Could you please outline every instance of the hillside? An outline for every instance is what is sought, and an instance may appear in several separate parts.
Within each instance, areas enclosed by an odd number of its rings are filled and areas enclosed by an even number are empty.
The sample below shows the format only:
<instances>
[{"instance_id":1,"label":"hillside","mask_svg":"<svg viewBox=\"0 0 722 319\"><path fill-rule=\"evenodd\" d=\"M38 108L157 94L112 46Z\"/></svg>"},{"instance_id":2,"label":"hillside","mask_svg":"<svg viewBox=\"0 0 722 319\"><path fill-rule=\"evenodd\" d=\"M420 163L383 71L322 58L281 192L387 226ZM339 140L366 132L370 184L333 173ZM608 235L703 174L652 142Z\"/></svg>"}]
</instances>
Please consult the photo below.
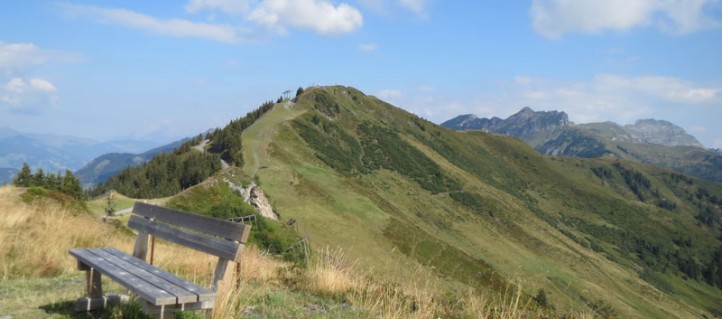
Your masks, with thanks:
<instances>
[{"instance_id":1,"label":"hillside","mask_svg":"<svg viewBox=\"0 0 722 319\"><path fill-rule=\"evenodd\" d=\"M326 249L310 255L304 264L286 262L268 254L268 250L253 242L245 247L238 272L242 284L230 290L221 290L213 311L209 313L183 313L179 318L196 318L231 319L242 318L458 318L541 318L558 317L553 309L539 306L521 293L520 286L512 286L503 294L477 294L467 291L451 294L441 293L425 273L417 272L417 278L402 283L381 281L367 270L357 266L345 257L343 251ZM0 318L97 318L108 319L123 318L148 319L140 311L141 305L136 301L89 314L74 312L75 300L83 294L86 274L76 269L75 259L67 255L70 248L110 246L130 253L134 237L123 225L121 217L105 222L96 215L73 209L54 196L29 198L30 189L0 186L0 210L6 215L0 221L0 262L3 266L0 278ZM214 257L157 240L155 252L155 264L203 286L209 286L215 262ZM171 199L183 203L196 203L197 196L222 184L213 185L218 178L213 178ZM102 285L105 293L124 293L124 288L108 280ZM566 318L593 318L589 313L558 313ZM265 233L262 225L254 224L252 232L256 238ZM95 202L87 203L89 207L101 205L105 198L100 198ZM54 245L46 245L41 255L36 248L51 241ZM122 205L130 204L133 200L121 197ZM223 178L230 177L225 171Z\"/></svg>"},{"instance_id":2,"label":"hillside","mask_svg":"<svg viewBox=\"0 0 722 319\"><path fill-rule=\"evenodd\" d=\"M489 119L468 115L462 115L442 123L442 126L456 130L479 130L490 133L510 135L520 138L545 155L593 158L609 156L672 169L679 172L722 184L722 156L715 150L704 149L700 142L677 125L667 121L650 119L640 120L632 124L622 126L612 122L577 124L570 122L565 112L551 111L536 112L526 107L519 112L506 119L493 118Z\"/></svg>"},{"instance_id":3,"label":"hillside","mask_svg":"<svg viewBox=\"0 0 722 319\"><path fill-rule=\"evenodd\" d=\"M340 246L368 267L383 268L389 277L409 276L410 265L422 265L453 286L495 290L509 281L521 279L530 284L530 292L543 288L557 307L596 309L600 304L609 305L624 317L688 317L702 310L719 313L722 291L707 284L705 277L713 278L718 261L720 226L718 221L703 223L706 216L719 221L721 188L717 185L625 161L546 158L517 140L478 132L454 133L349 87L328 87L308 89L295 103L275 108L243 132L245 172L257 178L282 216L297 219L302 231L310 235L316 247Z\"/></svg>"},{"instance_id":4,"label":"hillside","mask_svg":"<svg viewBox=\"0 0 722 319\"><path fill-rule=\"evenodd\" d=\"M137 154L131 153L110 153L101 155L83 166L74 173L78 177L85 188L90 188L103 182L109 178L117 174L127 167L134 167L147 162L156 155L162 153L169 153L187 141L184 139Z\"/></svg>"},{"instance_id":5,"label":"hillside","mask_svg":"<svg viewBox=\"0 0 722 319\"><path fill-rule=\"evenodd\" d=\"M445 129L352 88L337 86L309 88L294 100L273 105L257 116L237 121L209 137L208 151L243 169L244 174L261 186L283 221L294 220L301 236L307 235L316 250L339 247L362 269L373 269L373 277L399 283L421 276L444 292L474 291L499 295L513 283L521 282L527 297L544 291L545 303L564 313L573 311L594 312L601 316L633 318L683 318L722 315L722 251L720 237L722 222L722 186L627 160L545 157L518 139L476 131L460 132ZM147 176L157 170L143 164L125 176ZM176 151L180 159L184 157L183 148Z\"/></svg>"}]
</instances>

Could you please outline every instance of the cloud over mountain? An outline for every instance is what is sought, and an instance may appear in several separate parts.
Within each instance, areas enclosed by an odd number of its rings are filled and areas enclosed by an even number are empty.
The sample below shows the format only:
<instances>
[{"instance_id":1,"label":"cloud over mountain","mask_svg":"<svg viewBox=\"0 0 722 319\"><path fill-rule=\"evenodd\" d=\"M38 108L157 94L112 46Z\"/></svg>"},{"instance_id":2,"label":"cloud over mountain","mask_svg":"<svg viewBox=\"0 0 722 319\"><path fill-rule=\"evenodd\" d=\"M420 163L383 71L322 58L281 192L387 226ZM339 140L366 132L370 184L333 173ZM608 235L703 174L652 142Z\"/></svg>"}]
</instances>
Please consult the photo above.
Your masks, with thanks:
<instances>
[{"instance_id":1,"label":"cloud over mountain","mask_svg":"<svg viewBox=\"0 0 722 319\"><path fill-rule=\"evenodd\" d=\"M711 0L640 0L636 1L618 0L597 1L593 0L534 0L530 10L533 26L538 33L550 38L558 38L569 33L598 33L603 31L612 30L622 31L637 27L655 27L668 33L679 34L692 32L704 29L720 27L721 23L708 15L707 9L718 1Z\"/></svg>"}]
</instances>

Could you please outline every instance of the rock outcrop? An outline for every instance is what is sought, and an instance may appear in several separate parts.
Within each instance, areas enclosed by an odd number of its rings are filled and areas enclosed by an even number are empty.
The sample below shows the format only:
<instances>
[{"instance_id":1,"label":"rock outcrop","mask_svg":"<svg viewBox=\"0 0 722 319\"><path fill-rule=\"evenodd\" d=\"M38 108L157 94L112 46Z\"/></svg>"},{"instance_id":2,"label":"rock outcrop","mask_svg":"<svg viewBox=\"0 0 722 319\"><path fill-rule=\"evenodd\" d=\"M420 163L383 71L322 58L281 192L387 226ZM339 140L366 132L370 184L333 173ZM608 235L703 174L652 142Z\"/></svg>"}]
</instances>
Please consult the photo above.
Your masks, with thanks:
<instances>
[{"instance_id":1,"label":"rock outcrop","mask_svg":"<svg viewBox=\"0 0 722 319\"><path fill-rule=\"evenodd\" d=\"M249 204L255 208L261 216L274 220L278 220L278 216L273 209L268 199L262 189L253 182L252 182L246 187L241 185L237 185L226 179L223 179L230 188L236 190L245 202Z\"/></svg>"}]
</instances>

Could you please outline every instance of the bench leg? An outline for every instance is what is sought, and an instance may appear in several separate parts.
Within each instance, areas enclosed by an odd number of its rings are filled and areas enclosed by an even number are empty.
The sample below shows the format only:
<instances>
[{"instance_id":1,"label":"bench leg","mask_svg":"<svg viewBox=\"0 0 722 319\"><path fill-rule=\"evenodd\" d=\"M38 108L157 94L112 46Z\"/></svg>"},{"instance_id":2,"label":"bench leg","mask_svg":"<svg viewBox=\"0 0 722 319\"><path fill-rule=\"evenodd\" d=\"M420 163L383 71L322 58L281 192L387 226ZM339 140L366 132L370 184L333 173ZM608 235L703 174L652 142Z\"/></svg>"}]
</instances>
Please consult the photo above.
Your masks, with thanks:
<instances>
[{"instance_id":1,"label":"bench leg","mask_svg":"<svg viewBox=\"0 0 722 319\"><path fill-rule=\"evenodd\" d=\"M128 302L130 298L126 295L110 295L108 296L101 296L100 298L96 298L84 297L77 300L75 308L76 312L84 312L103 309L115 304L123 302Z\"/></svg>"},{"instance_id":2,"label":"bench leg","mask_svg":"<svg viewBox=\"0 0 722 319\"><path fill-rule=\"evenodd\" d=\"M103 296L103 293L101 277L101 273L93 268L78 261L78 269L86 272L86 289L87 297L83 297L77 300L75 308L76 312L85 312L95 310L103 309L111 305L123 302L127 302L130 298L126 295L117 295Z\"/></svg>"},{"instance_id":3,"label":"bench leg","mask_svg":"<svg viewBox=\"0 0 722 319\"><path fill-rule=\"evenodd\" d=\"M102 284L101 277L101 273L93 268L84 265L86 272L86 286L87 296L93 299L102 298L103 294Z\"/></svg>"}]
</instances>

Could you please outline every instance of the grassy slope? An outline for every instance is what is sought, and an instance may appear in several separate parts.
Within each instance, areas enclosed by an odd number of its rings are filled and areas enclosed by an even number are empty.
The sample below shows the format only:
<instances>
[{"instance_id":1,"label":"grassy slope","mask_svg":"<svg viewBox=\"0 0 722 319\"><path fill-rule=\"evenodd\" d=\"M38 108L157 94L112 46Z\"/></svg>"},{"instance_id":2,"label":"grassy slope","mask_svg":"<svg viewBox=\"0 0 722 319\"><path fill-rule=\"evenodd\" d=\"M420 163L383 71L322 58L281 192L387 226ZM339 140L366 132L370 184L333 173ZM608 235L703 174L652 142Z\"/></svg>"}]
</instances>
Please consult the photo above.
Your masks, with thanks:
<instances>
[{"instance_id":1,"label":"grassy slope","mask_svg":"<svg viewBox=\"0 0 722 319\"><path fill-rule=\"evenodd\" d=\"M565 214L581 216L593 222L604 223L604 219L565 202L568 196L589 196L593 194L636 205L613 189L596 183L590 176L589 161L567 159L556 161L542 157L518 140L490 136L482 133L453 134L445 130L429 127L453 145L481 145L488 154L479 161L489 166L489 176L481 178L456 165L411 134L403 134L402 138L436 162L444 173L460 181L465 190L480 194L489 205L493 218L464 207L444 193L434 194L421 188L407 177L383 169L372 173L350 177L339 174L319 160L293 127L292 121L312 113L313 101L301 98L298 104L286 108L277 107L243 134L246 173L258 177L277 210L285 217L298 219L302 232L309 233L315 247L342 246L349 256L365 266L380 270L377 275L388 278L409 278L418 268L430 269L452 287L462 287L462 282L483 289L489 288L488 281L474 281L474 270L485 270L486 262L507 279L523 281L531 294L537 288L544 288L557 308L583 308L600 301L609 304L625 317L692 317L700 312L685 301L698 298L704 294L670 297L639 278L634 268L622 266L589 249L583 247L538 218L509 182L508 176L523 176L532 187L525 192L546 212L565 210ZM347 127L364 120L385 125L395 123L402 127L417 125L400 110L381 106L373 99L360 97L363 109L349 97L360 96L350 89L336 87L318 89L330 91L342 110L353 115L334 118L335 122ZM704 300L719 298L719 290L712 289ZM705 285L692 281L686 291L692 291Z\"/></svg>"},{"instance_id":2,"label":"grassy slope","mask_svg":"<svg viewBox=\"0 0 722 319\"><path fill-rule=\"evenodd\" d=\"M110 310L93 316L73 311L75 299L84 296L85 275L75 269L75 260L67 254L68 249L76 247L96 247L111 246L127 252L131 251L134 238L115 229L108 223L103 223L98 216L79 213L59 206L51 201L46 203L27 205L20 200L23 189L6 186L0 188L0 273L0 317L25 318L135 318L131 307ZM289 287L282 280L303 282L305 273L289 272L289 265L262 254L258 249L251 247L245 250L241 273L245 284L231 293L233 301L227 304L218 304L219 313L210 314L209 318L237 318L242 315L251 318L349 318L370 317L368 308L360 308L324 295L326 289L307 289L301 284L297 287ZM202 285L208 286L216 258L159 241L156 250L156 265ZM124 288L104 277L103 282L104 293L124 293ZM318 290L324 293L314 293Z\"/></svg>"},{"instance_id":3,"label":"grassy slope","mask_svg":"<svg viewBox=\"0 0 722 319\"><path fill-rule=\"evenodd\" d=\"M482 296L463 293L452 298L440 296L434 285L427 282L425 273L416 272L417 278L400 284L391 284L376 280L374 274L363 268L349 263L341 250L326 250L311 256L307 267L300 268L266 255L254 246L246 247L240 269L241 285L230 290L221 289L213 311L206 314L192 314L183 318L386 318L486 318L492 316L501 318L548 318L549 311L538 309L520 300L517 290L512 286L503 296ZM0 211L3 217L0 221L0 262L3 272L0 281L0 317L27 318L144 318L135 302L94 314L76 313L73 309L75 300L84 294L85 275L75 269L74 259L67 255L67 250L74 247L86 247L112 246L128 252L134 238L99 220L98 216L63 208L50 200L28 205L20 200L23 189L3 186L0 190ZM202 285L208 286L216 258L158 241L155 256L156 265ZM123 293L125 289L104 277L103 284L105 293ZM569 318L592 318L585 313L571 313ZM37 248L44 246L42 255ZM53 245L43 245L51 240Z\"/></svg>"}]
</instances>

